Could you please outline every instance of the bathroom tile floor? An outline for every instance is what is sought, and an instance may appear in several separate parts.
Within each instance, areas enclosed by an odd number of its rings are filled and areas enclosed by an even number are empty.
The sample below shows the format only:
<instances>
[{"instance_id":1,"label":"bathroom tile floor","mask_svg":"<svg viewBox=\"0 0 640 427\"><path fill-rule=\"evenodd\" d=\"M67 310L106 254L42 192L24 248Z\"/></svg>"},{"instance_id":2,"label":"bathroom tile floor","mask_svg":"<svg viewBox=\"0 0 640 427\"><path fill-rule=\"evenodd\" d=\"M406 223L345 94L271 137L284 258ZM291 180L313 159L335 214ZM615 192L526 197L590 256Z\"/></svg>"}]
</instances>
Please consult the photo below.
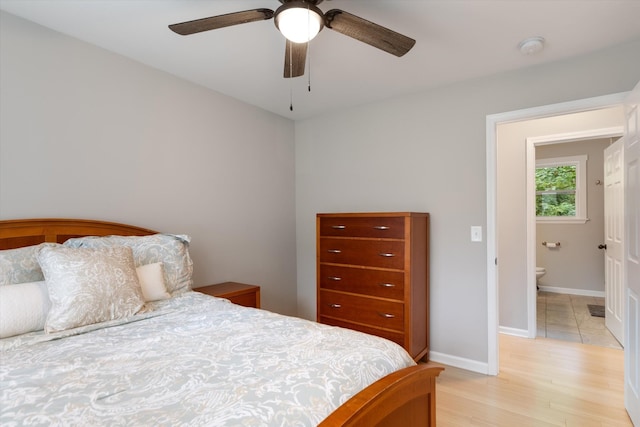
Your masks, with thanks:
<instances>
[{"instance_id":1,"label":"bathroom tile floor","mask_svg":"<svg viewBox=\"0 0 640 427\"><path fill-rule=\"evenodd\" d=\"M591 316L588 309L587 304L593 304L604 305L604 298L554 293L539 291L537 299L537 337L543 337L619 349L623 349L619 343L605 326L605 319Z\"/></svg>"}]
</instances>

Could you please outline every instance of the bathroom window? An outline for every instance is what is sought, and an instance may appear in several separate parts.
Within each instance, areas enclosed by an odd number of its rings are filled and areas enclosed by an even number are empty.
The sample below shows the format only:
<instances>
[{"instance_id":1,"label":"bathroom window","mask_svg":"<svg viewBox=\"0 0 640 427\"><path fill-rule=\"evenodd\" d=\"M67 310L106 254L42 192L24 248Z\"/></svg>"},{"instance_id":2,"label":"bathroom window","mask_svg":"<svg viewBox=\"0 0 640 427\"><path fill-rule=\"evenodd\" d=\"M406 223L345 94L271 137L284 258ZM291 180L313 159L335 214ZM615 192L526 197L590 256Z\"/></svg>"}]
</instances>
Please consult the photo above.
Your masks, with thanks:
<instances>
[{"instance_id":1,"label":"bathroom window","mask_svg":"<svg viewBox=\"0 0 640 427\"><path fill-rule=\"evenodd\" d=\"M537 159L536 164L535 180L536 184L536 218L538 222L584 223L588 220L586 208L586 169L587 155L545 159Z\"/></svg>"}]
</instances>

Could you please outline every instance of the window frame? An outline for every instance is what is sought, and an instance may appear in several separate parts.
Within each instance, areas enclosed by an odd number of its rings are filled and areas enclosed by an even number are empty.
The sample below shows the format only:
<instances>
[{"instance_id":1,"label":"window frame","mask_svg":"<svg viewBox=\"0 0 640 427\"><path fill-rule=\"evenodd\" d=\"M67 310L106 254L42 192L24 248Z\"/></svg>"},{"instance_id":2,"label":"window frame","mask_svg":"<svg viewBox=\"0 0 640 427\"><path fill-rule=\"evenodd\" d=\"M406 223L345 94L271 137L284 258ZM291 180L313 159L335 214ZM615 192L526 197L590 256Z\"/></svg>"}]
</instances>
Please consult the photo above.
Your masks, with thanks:
<instances>
[{"instance_id":1,"label":"window frame","mask_svg":"<svg viewBox=\"0 0 640 427\"><path fill-rule=\"evenodd\" d=\"M536 216L536 222L541 223L561 223L565 224L570 223L583 224L589 221L587 210L587 187L586 183L587 175L587 165L588 155L578 155L576 156L569 156L550 158L536 159L535 169L544 168L566 166L575 166L576 170L576 181L575 198L576 212L575 216ZM534 198L537 197L537 191L534 191ZM535 178L534 179L534 188L536 187Z\"/></svg>"}]
</instances>

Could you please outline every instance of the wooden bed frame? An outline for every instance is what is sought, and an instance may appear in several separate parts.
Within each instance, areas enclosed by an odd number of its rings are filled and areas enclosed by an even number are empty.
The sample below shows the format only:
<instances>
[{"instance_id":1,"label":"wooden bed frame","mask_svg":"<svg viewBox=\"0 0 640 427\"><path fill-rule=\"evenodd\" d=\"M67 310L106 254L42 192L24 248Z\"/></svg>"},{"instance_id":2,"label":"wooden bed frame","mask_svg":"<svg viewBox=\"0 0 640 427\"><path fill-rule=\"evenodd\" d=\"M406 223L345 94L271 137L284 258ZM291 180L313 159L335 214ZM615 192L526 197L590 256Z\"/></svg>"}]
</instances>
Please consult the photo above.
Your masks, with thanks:
<instances>
[{"instance_id":1,"label":"wooden bed frame","mask_svg":"<svg viewBox=\"0 0 640 427\"><path fill-rule=\"evenodd\" d=\"M362 427L410 427L435 426L435 392L436 378L444 368L425 364L420 364L392 373L374 383L357 394L337 409L322 422L319 427L357 426ZM0 250L11 249L38 244L44 242L53 242L62 243L70 238L86 236L127 235L148 235L157 233L156 231L140 227L104 221L71 219L26 219L22 220L0 220Z\"/></svg>"}]
</instances>

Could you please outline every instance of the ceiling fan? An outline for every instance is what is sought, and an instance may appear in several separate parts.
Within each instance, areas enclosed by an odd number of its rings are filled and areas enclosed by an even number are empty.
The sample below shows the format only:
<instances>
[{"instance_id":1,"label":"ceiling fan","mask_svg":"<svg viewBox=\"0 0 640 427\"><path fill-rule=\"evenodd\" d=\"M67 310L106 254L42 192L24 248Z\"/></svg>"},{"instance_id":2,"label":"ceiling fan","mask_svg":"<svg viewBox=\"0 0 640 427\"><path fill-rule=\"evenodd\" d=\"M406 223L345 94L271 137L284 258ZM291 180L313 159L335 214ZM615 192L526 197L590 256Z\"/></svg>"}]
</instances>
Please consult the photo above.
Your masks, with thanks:
<instances>
[{"instance_id":1,"label":"ceiling fan","mask_svg":"<svg viewBox=\"0 0 640 427\"><path fill-rule=\"evenodd\" d=\"M379 25L339 9L333 9L324 13L316 6L324 0L279 0L282 5L275 11L263 8L237 12L168 25L170 29L179 35L188 35L235 25L274 18L275 25L286 38L284 78L303 76L305 70L308 42L312 39L325 27L358 40L399 57L407 53L415 45L415 40Z\"/></svg>"}]
</instances>

